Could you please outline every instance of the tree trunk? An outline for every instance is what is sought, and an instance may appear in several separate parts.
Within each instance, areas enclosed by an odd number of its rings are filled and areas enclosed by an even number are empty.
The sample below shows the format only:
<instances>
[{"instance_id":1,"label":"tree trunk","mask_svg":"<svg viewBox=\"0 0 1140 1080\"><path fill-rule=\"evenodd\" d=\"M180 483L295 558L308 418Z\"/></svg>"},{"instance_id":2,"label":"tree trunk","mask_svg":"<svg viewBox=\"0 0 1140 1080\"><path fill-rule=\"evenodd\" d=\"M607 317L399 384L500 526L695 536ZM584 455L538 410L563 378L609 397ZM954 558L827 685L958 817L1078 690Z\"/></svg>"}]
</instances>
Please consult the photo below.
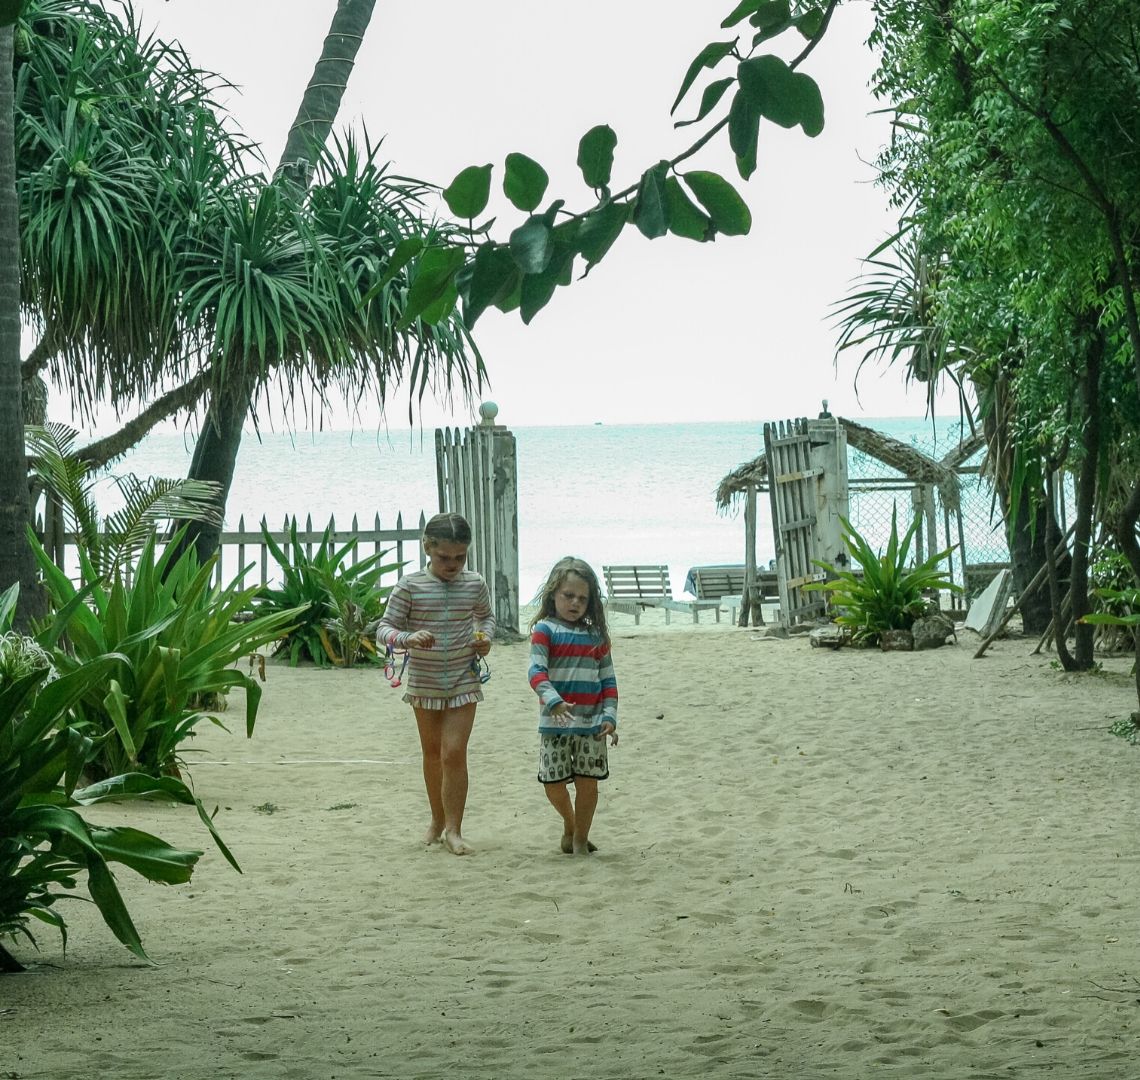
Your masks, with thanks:
<instances>
[{"instance_id":1,"label":"tree trunk","mask_svg":"<svg viewBox=\"0 0 1140 1080\"><path fill-rule=\"evenodd\" d=\"M35 558L25 536L31 513L24 435L21 364L19 221L16 185L13 74L13 27L0 28L0 423L0 590L18 582L21 588L16 616L17 628L26 628L43 610L43 599L36 580Z\"/></svg>"},{"instance_id":2,"label":"tree trunk","mask_svg":"<svg viewBox=\"0 0 1140 1080\"><path fill-rule=\"evenodd\" d=\"M287 141L274 178L283 180L300 196L311 182L317 155L326 142L342 100L352 67L375 7L375 0L340 0ZM188 473L190 479L212 480L221 484L220 500L223 512L227 502L242 435L243 423L257 385L253 377L234 376L212 393L204 427ZM201 561L217 550L221 528L193 520L189 525L185 543L194 545Z\"/></svg>"},{"instance_id":3,"label":"tree trunk","mask_svg":"<svg viewBox=\"0 0 1140 1080\"><path fill-rule=\"evenodd\" d=\"M1094 332L1089 348L1081 385L1082 425L1082 457L1076 480L1075 534L1070 579L1070 610L1075 626L1074 661L1078 670L1091 670L1094 665L1094 626L1081 623L1081 618L1092 610L1089 595L1089 567L1096 502L1097 479L1100 463L1101 423L1101 405L1099 391L1101 365L1105 343L1098 332Z\"/></svg>"},{"instance_id":4,"label":"tree trunk","mask_svg":"<svg viewBox=\"0 0 1140 1080\"><path fill-rule=\"evenodd\" d=\"M306 190L311 182L317 157L327 141L340 106L355 59L373 12L376 0L339 0L322 50L287 138L287 142L275 173L275 180L285 180L300 192Z\"/></svg>"},{"instance_id":5,"label":"tree trunk","mask_svg":"<svg viewBox=\"0 0 1140 1080\"><path fill-rule=\"evenodd\" d=\"M998 469L994 477L995 488L1001 508L1005 527L1015 594L1021 598L1046 564L1046 545L1047 523L1043 492L1032 500L1030 491L1023 485L1020 490L1016 507L1012 504L1006 470ZM1039 635L1045 632L1053 616L1048 589L1038 588L1023 599L1020 606L1023 628L1027 634ZM997 421L992 412L984 417L984 426L987 443L991 447L995 446ZM1061 563L1061 574L1067 573L1067 563Z\"/></svg>"}]
</instances>

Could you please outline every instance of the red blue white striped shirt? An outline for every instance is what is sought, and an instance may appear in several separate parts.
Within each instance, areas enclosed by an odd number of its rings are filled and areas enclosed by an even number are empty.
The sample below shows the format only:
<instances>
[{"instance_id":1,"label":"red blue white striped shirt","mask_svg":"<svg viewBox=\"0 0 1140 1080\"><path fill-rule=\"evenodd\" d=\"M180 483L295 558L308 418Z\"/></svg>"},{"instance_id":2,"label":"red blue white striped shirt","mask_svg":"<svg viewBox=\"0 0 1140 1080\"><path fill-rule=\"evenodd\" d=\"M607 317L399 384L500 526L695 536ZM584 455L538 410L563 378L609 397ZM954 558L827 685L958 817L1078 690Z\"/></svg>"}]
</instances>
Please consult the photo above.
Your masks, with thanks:
<instances>
[{"instance_id":1,"label":"red blue white striped shirt","mask_svg":"<svg viewBox=\"0 0 1140 1080\"><path fill-rule=\"evenodd\" d=\"M529 682L540 698L539 732L545 734L597 734L605 720L617 725L618 690L609 647L590 627L580 624L567 624L553 617L536 622L531 636ZM551 715L550 708L564 701L573 707L570 715L559 717Z\"/></svg>"}]
</instances>

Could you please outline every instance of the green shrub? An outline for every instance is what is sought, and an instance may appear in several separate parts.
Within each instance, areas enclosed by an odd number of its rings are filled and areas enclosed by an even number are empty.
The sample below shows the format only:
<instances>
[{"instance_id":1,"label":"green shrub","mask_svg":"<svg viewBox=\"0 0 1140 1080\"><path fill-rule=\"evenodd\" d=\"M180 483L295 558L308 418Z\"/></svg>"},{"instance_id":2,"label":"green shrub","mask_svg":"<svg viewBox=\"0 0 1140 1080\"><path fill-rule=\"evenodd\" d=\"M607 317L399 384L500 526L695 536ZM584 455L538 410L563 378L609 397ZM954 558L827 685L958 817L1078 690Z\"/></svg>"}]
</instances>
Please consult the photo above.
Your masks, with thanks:
<instances>
[{"instance_id":1,"label":"green shrub","mask_svg":"<svg viewBox=\"0 0 1140 1080\"><path fill-rule=\"evenodd\" d=\"M89 687L74 706L72 724L95 743L96 753L88 768L95 779L138 770L154 776L176 772L183 745L204 718L222 726L220 720L194 706L237 687L245 691L247 737L252 734L262 690L256 681L231 665L288 631L302 613L290 608L244 622L233 622L234 615L247 610L256 589L241 589L236 581L224 587L212 586L213 559L200 568L192 548L175 555L174 542L159 556L153 532L143 545L129 583L117 577L109 585L97 577L81 551L84 576L92 582L81 592L31 538L56 614L47 636L54 642L65 633L69 649L55 649L55 666L64 673L111 654L113 658L104 684Z\"/></svg>"},{"instance_id":2,"label":"green shrub","mask_svg":"<svg viewBox=\"0 0 1140 1080\"><path fill-rule=\"evenodd\" d=\"M197 799L179 781L169 778L158 781L142 775L118 777L98 787L74 790L93 750L92 742L69 723L69 711L84 695L103 685L117 661L114 656L103 656L55 678L44 650L16 645L16 636L6 633L0 639L0 942L22 938L36 944L29 925L33 919L58 929L66 945L67 925L55 902L74 893L80 874L86 874L89 895L115 936L140 957L146 958L138 933L125 906L108 863L119 862L154 882L177 883L188 881L201 852L172 848L156 837L133 828L89 826L74 807L112 797L162 797L195 804L212 832L213 828ZM0 630L8 629L16 585L0 596ZM0 971L22 970L16 958L0 943ZM21 654L17 665L9 663L12 651ZM218 839L225 857L234 861Z\"/></svg>"},{"instance_id":3,"label":"green shrub","mask_svg":"<svg viewBox=\"0 0 1140 1080\"><path fill-rule=\"evenodd\" d=\"M891 532L886 551L877 554L859 533L843 518L844 541L852 560L851 569L841 569L821 561L816 563L834 576L833 580L806 585L805 590L829 592L831 605L839 611L834 621L852 630L852 642L858 644L876 644L883 633L890 630L909 630L916 619L929 611L927 593L938 590L962 591L938 565L954 550L950 548L934 555L918 566L908 565L911 544L919 524L917 517L900 541L897 530L897 511L892 509Z\"/></svg>"},{"instance_id":4,"label":"green shrub","mask_svg":"<svg viewBox=\"0 0 1140 1080\"><path fill-rule=\"evenodd\" d=\"M253 599L253 611L261 613L306 609L291 631L277 643L275 654L286 654L292 666L305 659L319 665L351 666L361 659L377 659L367 628L381 617L391 588L379 585L382 576L397 571L400 564L380 564L387 552L379 552L353 564L349 559L359 543L355 536L338 549L332 541L330 528L325 530L311 557L297 538L296 520L291 523L285 549L276 543L263 523L262 530L266 545L283 573L281 587L263 587Z\"/></svg>"}]
</instances>

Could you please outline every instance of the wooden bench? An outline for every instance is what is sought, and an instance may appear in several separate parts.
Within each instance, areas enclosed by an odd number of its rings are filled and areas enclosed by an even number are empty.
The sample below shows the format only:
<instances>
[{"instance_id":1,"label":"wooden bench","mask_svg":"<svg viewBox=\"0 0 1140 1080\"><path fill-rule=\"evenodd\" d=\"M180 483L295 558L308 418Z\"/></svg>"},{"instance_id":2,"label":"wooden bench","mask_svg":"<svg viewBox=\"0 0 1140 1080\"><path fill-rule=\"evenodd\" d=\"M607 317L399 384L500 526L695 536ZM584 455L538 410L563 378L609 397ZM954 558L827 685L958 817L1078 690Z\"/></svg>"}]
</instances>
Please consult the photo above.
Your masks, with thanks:
<instances>
[{"instance_id":1,"label":"wooden bench","mask_svg":"<svg viewBox=\"0 0 1140 1080\"><path fill-rule=\"evenodd\" d=\"M681 601L673 598L668 565L616 565L602 567L606 589L606 605L609 610L632 614L639 625L641 612L648 607L663 608L668 625L671 611L683 611L692 613L694 623L699 622L700 610L714 610L718 622L720 615L720 600L707 600Z\"/></svg>"},{"instance_id":2,"label":"wooden bench","mask_svg":"<svg viewBox=\"0 0 1140 1080\"><path fill-rule=\"evenodd\" d=\"M730 621L735 622L736 610L743 598L746 569L744 565L728 565L698 566L690 569L686 584L686 590L692 593L699 600L707 601L714 599L730 607ZM758 568L756 572L761 602L779 602L778 576L776 571Z\"/></svg>"}]
</instances>

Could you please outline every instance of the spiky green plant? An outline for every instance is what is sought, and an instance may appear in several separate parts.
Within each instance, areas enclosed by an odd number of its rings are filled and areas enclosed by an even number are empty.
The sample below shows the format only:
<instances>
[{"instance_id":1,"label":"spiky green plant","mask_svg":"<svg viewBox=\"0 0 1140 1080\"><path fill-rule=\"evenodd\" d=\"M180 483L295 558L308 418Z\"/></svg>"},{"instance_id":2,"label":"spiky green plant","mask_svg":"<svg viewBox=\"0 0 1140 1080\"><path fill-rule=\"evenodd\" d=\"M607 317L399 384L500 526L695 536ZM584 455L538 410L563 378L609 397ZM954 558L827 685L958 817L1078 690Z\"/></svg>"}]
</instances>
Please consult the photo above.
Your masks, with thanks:
<instances>
[{"instance_id":1,"label":"spiky green plant","mask_svg":"<svg viewBox=\"0 0 1140 1080\"><path fill-rule=\"evenodd\" d=\"M74 895L80 875L86 875L88 891L110 930L133 952L146 959L138 931L130 918L108 863L117 862L156 882L177 883L188 881L201 852L173 848L155 836L132 828L89 825L75 807L112 799L163 798L194 805L227 859L237 867L200 802L175 778L156 779L138 774L119 776L98 785L77 790L76 783L91 758L94 743L70 724L72 709L83 696L103 687L117 660L111 654L75 666L56 680L43 645L20 650L20 665L0 664L0 971L18 971L23 967L1 942L21 939L36 944L29 925L35 920L58 929L66 945L67 925L57 901ZM0 595L0 657L14 648L9 630L18 587L14 585Z\"/></svg>"},{"instance_id":2,"label":"spiky green plant","mask_svg":"<svg viewBox=\"0 0 1140 1080\"><path fill-rule=\"evenodd\" d=\"M892 510L890 537L885 552L875 552L845 517L841 518L845 544L852 560L851 568L839 568L822 561L817 561L834 579L805 586L806 590L823 591L829 593L831 606L838 611L835 622L852 629L852 643L875 644L886 631L908 629L929 607L928 594L942 590L957 592L962 591L940 566L954 548L936 553L918 566L909 565L910 547L920 522L917 516L901 540L897 534L897 507Z\"/></svg>"},{"instance_id":3,"label":"spiky green plant","mask_svg":"<svg viewBox=\"0 0 1140 1080\"><path fill-rule=\"evenodd\" d=\"M104 684L89 688L74 705L72 724L98 747L87 769L96 777L138 770L156 776L174 771L187 742L203 719L222 726L220 719L196 708L194 703L237 689L245 691L247 737L252 735L261 694L260 685L233 665L286 632L303 612L285 608L248 621L233 621L236 614L246 611L257 588L241 588L240 578L223 587L213 586L214 559L199 568L192 548L176 555L174 542L159 554L153 533L140 551L130 583L118 578L106 584L84 560L85 589L78 588L31 537L47 590L57 613L51 632L58 636L66 631L69 651L57 650L55 660L63 673L108 654L114 657Z\"/></svg>"},{"instance_id":4,"label":"spiky green plant","mask_svg":"<svg viewBox=\"0 0 1140 1080\"><path fill-rule=\"evenodd\" d=\"M292 630L277 643L275 653L287 655L292 666L305 659L323 667L329 664L350 666L358 660L376 655L367 649L364 628L382 615L390 587L380 585L381 577L399 570L399 564L382 564L387 552L382 550L355 563L350 561L359 541L355 536L338 548L332 539L331 527L326 529L311 556L297 537L296 520L291 522L285 547L277 544L263 523L263 537L282 574L282 585L263 587L253 600L253 611L264 613L305 608ZM336 647L330 634L337 636Z\"/></svg>"}]
</instances>

